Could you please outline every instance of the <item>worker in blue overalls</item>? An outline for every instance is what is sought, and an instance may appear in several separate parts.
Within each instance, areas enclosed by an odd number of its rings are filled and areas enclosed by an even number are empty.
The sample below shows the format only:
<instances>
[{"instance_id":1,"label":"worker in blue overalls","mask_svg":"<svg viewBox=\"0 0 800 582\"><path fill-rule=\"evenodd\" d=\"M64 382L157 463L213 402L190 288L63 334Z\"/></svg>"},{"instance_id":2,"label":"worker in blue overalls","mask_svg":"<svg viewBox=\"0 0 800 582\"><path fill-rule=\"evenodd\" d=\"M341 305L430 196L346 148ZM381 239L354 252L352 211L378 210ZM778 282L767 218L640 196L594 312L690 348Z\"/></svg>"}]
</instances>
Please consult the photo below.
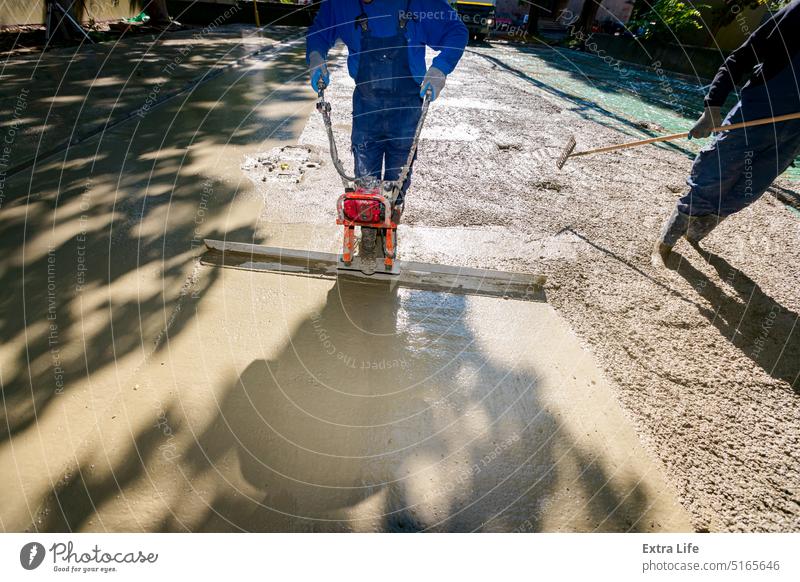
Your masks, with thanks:
<instances>
[{"instance_id":1,"label":"worker in blue overalls","mask_svg":"<svg viewBox=\"0 0 800 582\"><path fill-rule=\"evenodd\" d=\"M702 149L694 162L687 183L690 189L679 201L665 225L655 249L665 261L681 235L695 245L709 234L721 220L741 210L759 198L779 175L784 172L800 153L800 119L731 131L721 131L708 146ZM690 136L696 138L708 137L714 128L739 122L778 116L800 111L800 0L795 0L768 18L741 46L729 55L715 76L705 99L705 111L690 132ZM722 121L721 108L734 86L748 76L748 81L742 89L739 101Z\"/></svg>"},{"instance_id":2,"label":"worker in blue overalls","mask_svg":"<svg viewBox=\"0 0 800 582\"><path fill-rule=\"evenodd\" d=\"M420 117L423 96L429 89L432 100L437 98L445 85L446 76L453 71L462 55L468 39L467 29L457 14L445 0L324 0L307 36L307 59L311 73L311 85L316 90L329 84L329 76L325 61L328 52L339 38L348 48L348 71L356 83L353 99L352 150L357 178L371 177L388 181L397 180L410 152L416 127ZM375 262L376 230L363 228L359 252L363 267ZM395 203L394 218L399 219L411 178L410 172ZM426 70L425 54L426 45L439 52Z\"/></svg>"}]
</instances>

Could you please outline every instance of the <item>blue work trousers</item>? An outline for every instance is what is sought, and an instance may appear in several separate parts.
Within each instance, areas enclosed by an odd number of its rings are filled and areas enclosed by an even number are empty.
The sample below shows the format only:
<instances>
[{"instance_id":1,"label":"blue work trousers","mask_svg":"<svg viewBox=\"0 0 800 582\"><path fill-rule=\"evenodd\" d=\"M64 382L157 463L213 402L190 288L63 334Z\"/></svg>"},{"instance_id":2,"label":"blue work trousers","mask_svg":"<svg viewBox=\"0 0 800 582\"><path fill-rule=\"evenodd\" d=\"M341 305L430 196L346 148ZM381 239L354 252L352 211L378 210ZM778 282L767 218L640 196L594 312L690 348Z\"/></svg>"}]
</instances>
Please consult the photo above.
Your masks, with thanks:
<instances>
[{"instance_id":1,"label":"blue work trousers","mask_svg":"<svg viewBox=\"0 0 800 582\"><path fill-rule=\"evenodd\" d=\"M724 217L740 211L759 198L780 174L786 170L800 153L800 119L750 128L721 132L695 158L688 181L689 191L679 201L677 207L681 212L694 216L714 214ZM742 90L741 99L725 118L724 125L770 117L800 111L800 79L795 79L795 73L800 74L800 55L796 55L785 70L764 84L746 87Z\"/></svg>"}]
</instances>

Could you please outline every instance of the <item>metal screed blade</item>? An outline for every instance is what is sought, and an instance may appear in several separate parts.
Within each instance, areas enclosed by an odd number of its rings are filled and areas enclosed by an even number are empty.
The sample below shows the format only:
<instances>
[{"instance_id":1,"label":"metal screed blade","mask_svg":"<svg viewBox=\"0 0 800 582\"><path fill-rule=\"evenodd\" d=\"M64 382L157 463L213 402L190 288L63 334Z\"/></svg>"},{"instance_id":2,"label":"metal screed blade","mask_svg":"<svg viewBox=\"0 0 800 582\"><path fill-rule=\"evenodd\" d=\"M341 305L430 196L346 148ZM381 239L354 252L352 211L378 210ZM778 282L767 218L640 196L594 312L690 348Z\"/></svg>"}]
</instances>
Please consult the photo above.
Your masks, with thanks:
<instances>
[{"instance_id":1,"label":"metal screed blade","mask_svg":"<svg viewBox=\"0 0 800 582\"><path fill-rule=\"evenodd\" d=\"M383 272L379 269L371 276L359 272L355 263L343 268L340 257L336 254L206 239L205 244L208 250L201 258L202 264L238 269L334 279L338 277L361 277L371 280L386 280L403 287L441 292L478 295L532 301L544 301L545 276L518 272L508 272L405 261L396 261L392 272Z\"/></svg>"}]
</instances>

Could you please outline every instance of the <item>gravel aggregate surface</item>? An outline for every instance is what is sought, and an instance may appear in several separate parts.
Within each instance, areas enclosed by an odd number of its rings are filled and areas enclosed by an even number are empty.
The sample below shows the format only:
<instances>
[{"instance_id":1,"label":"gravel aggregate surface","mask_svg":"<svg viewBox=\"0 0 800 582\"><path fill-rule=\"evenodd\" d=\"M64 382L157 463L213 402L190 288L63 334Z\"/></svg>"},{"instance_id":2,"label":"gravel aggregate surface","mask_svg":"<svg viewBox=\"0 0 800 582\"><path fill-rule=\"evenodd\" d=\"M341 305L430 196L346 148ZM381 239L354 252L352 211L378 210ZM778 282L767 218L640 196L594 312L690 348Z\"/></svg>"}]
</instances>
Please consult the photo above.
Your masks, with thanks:
<instances>
[{"instance_id":1,"label":"gravel aggregate surface","mask_svg":"<svg viewBox=\"0 0 800 582\"><path fill-rule=\"evenodd\" d=\"M681 192L691 163L690 151L682 148L650 146L571 160L561 172L554 163L569 134L575 134L580 149L621 142L644 134L636 128L652 129L647 119L626 119L605 109L602 103L572 98L548 83L549 64L538 54L500 44L470 48L438 101L433 104L422 139L400 237L402 258L547 274L547 300L567 319L586 347L592 351L647 448L660 459L698 531L797 531L800 527L800 324L800 284L800 215L770 194L721 224L699 248L680 241L668 266L651 263L651 251L661 226ZM299 142L319 151L322 167L308 171L299 185L281 186L285 196L272 201L268 195L264 220L287 220L286 197L292 198L291 213L308 222L328 223L338 180L330 163L321 119L313 112ZM352 83L345 73L340 52L329 91L341 156L347 168L352 167L349 140ZM777 185L791 196L797 184L782 177ZM330 191L331 203L320 203L321 191ZM270 188L256 176L257 187Z\"/></svg>"}]
</instances>

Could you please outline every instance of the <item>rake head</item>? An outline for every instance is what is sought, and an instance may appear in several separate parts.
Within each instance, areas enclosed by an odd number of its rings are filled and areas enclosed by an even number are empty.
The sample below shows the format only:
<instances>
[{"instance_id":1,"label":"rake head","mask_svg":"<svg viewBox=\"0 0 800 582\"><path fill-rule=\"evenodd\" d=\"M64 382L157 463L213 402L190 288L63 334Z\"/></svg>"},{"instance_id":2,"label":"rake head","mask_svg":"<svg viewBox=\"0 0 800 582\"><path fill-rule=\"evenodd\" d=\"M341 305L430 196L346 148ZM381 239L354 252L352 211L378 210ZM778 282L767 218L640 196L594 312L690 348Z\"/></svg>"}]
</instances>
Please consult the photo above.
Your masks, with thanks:
<instances>
[{"instance_id":1,"label":"rake head","mask_svg":"<svg viewBox=\"0 0 800 582\"><path fill-rule=\"evenodd\" d=\"M576 146L576 140L574 136L570 135L564 148L557 160L556 163L558 169L561 170L572 153Z\"/></svg>"}]
</instances>

